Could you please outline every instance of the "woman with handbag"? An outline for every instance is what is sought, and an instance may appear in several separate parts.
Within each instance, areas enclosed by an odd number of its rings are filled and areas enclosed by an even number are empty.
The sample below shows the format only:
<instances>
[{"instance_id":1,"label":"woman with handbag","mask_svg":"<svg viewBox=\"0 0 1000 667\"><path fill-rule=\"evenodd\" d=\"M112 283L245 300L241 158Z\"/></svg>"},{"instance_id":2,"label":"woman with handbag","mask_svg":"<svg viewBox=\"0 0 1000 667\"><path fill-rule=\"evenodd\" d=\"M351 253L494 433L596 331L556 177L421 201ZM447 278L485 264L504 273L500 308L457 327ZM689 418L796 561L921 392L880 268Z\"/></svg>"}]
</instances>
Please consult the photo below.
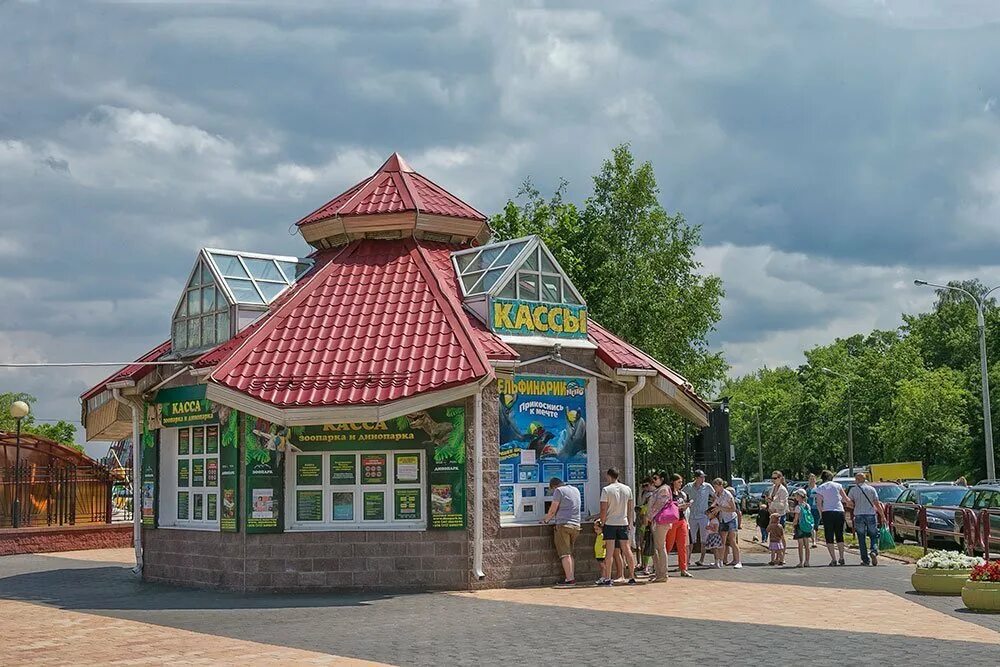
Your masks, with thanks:
<instances>
[{"instance_id":1,"label":"woman with handbag","mask_svg":"<svg viewBox=\"0 0 1000 667\"><path fill-rule=\"evenodd\" d=\"M661 472L653 475L652 479L655 488L650 501L647 519L653 532L654 548L654 575L653 582L667 581L668 576L668 563L666 545L666 537L672 524L678 520L679 516L678 506L674 499L670 485L666 484L665 474Z\"/></svg>"},{"instance_id":2,"label":"woman with handbag","mask_svg":"<svg viewBox=\"0 0 1000 667\"><path fill-rule=\"evenodd\" d=\"M676 473L671 476L670 483L673 501L677 504L679 516L677 520L671 524L666 536L665 549L668 558L676 544L680 577L692 577L688 570L687 546L688 534L688 524L686 520L688 509L690 502L683 490L684 480L682 476Z\"/></svg>"}]
</instances>

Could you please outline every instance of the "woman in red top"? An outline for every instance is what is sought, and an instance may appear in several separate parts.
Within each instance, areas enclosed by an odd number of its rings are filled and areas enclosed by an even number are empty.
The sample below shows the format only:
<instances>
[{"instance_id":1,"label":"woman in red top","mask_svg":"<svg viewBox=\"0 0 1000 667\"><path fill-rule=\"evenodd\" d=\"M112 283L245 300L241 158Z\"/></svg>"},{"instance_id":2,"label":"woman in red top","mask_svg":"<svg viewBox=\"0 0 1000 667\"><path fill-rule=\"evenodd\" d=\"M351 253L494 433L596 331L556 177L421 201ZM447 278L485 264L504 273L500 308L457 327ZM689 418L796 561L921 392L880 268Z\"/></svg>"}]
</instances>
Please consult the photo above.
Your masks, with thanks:
<instances>
[{"instance_id":1,"label":"woman in red top","mask_svg":"<svg viewBox=\"0 0 1000 667\"><path fill-rule=\"evenodd\" d=\"M693 577L688 571L687 543L688 535L687 510L690 504L689 500L683 491L684 481L682 476L676 473L671 476L671 483L673 499L678 503L679 520L671 524L665 538L665 551L669 554L676 544L680 574L681 577Z\"/></svg>"}]
</instances>

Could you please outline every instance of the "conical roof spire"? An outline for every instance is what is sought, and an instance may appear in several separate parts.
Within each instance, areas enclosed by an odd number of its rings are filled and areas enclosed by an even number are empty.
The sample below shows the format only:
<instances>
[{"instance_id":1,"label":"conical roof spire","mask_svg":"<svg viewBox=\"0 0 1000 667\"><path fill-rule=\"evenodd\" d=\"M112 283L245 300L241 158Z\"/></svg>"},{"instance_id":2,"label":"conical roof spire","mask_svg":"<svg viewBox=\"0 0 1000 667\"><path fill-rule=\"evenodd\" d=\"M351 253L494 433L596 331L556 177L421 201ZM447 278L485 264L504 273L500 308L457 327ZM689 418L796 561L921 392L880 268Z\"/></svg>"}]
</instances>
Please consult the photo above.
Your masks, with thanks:
<instances>
[{"instance_id":1,"label":"conical roof spire","mask_svg":"<svg viewBox=\"0 0 1000 667\"><path fill-rule=\"evenodd\" d=\"M398 153L394 152L372 175L331 200L296 223L306 241L318 248L340 245L356 238L397 238L411 236L452 243L485 242L490 235L485 215L412 169Z\"/></svg>"}]
</instances>

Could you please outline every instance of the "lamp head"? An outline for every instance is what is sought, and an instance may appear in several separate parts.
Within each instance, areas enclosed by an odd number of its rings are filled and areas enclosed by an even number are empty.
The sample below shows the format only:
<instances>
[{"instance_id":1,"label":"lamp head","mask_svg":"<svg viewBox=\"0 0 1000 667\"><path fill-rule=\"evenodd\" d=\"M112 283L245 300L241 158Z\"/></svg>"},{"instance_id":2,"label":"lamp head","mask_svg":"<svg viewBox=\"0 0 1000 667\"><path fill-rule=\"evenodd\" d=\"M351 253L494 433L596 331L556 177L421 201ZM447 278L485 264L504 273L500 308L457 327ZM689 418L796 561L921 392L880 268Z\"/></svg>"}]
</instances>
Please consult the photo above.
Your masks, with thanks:
<instances>
[{"instance_id":1,"label":"lamp head","mask_svg":"<svg viewBox=\"0 0 1000 667\"><path fill-rule=\"evenodd\" d=\"M924 286L928 284L927 281L916 279L913 281L915 286Z\"/></svg>"},{"instance_id":2,"label":"lamp head","mask_svg":"<svg viewBox=\"0 0 1000 667\"><path fill-rule=\"evenodd\" d=\"M9 410L10 416L15 419L19 420L25 417L29 414L30 410L28 403L18 400L11 403Z\"/></svg>"}]
</instances>

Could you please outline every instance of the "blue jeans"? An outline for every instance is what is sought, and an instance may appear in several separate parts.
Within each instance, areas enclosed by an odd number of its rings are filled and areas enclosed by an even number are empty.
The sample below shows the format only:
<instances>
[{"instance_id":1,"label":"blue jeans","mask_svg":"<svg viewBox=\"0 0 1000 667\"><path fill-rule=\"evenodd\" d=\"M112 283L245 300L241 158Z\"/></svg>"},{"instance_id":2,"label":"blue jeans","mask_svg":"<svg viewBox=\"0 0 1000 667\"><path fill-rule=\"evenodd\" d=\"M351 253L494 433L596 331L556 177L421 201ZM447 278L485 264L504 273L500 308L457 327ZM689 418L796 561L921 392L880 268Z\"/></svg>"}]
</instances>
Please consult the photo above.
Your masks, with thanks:
<instances>
[{"instance_id":1,"label":"blue jeans","mask_svg":"<svg viewBox=\"0 0 1000 667\"><path fill-rule=\"evenodd\" d=\"M869 554L878 555L878 548L879 532L876 517L875 515L855 515L853 519L854 531L857 538L862 561L867 564L869 561ZM869 545L866 549L866 537Z\"/></svg>"}]
</instances>

